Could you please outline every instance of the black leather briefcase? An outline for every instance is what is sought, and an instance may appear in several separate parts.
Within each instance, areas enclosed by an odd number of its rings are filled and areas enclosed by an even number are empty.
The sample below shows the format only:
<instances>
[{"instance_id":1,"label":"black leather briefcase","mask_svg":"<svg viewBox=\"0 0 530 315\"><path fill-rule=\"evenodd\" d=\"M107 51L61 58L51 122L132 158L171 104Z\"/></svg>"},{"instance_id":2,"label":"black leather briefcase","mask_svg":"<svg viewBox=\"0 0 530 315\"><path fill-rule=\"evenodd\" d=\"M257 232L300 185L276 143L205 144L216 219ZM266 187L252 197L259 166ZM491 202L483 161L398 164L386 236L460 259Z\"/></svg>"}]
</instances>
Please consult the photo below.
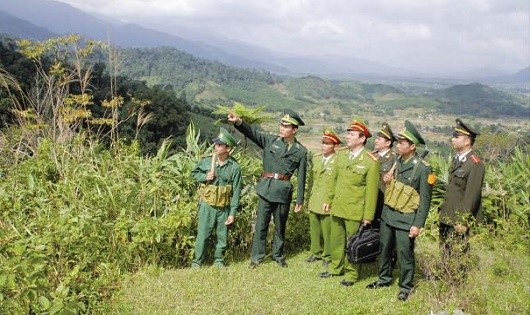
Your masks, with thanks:
<instances>
[{"instance_id":1,"label":"black leather briefcase","mask_svg":"<svg viewBox=\"0 0 530 315\"><path fill-rule=\"evenodd\" d=\"M370 226L365 226L361 225L359 231L348 237L347 244L347 256L349 261L353 263L360 263L364 262L371 261L381 253L380 234L379 230L375 229Z\"/></svg>"}]
</instances>

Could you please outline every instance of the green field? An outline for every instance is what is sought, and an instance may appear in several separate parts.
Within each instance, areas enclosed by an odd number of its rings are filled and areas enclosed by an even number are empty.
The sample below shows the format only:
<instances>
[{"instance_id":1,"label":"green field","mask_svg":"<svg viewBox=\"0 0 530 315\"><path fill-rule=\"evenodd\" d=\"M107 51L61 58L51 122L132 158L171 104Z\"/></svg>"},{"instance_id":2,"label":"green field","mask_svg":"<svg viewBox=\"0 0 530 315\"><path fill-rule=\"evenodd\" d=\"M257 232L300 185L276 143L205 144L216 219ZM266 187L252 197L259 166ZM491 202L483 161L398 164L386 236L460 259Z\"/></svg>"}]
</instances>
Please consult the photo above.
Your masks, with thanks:
<instances>
[{"instance_id":1,"label":"green field","mask_svg":"<svg viewBox=\"0 0 530 315\"><path fill-rule=\"evenodd\" d=\"M461 309L465 314L528 314L530 310L530 287L528 283L530 276L530 258L524 251L516 252L508 251L499 243L499 248L474 244L473 254L480 257L465 286L451 286L445 280L429 281L423 275L422 270L433 266L436 253L436 244L424 238L417 243L416 254L418 258L415 290L407 302L397 300L398 287L396 280L391 287L374 290L369 290L364 287L376 279L377 269L376 263L362 264L360 280L354 286L346 288L339 285L340 278L320 279L317 273L323 270L319 263L308 264L304 260L310 253L301 251L287 255L289 267L285 269L270 261L261 265L256 269L249 269L247 259L233 261L227 268L207 267L199 269L160 269L149 266L122 283L121 291L113 302L112 312L116 314L397 314L435 314L445 310L450 312Z\"/></svg>"}]
</instances>

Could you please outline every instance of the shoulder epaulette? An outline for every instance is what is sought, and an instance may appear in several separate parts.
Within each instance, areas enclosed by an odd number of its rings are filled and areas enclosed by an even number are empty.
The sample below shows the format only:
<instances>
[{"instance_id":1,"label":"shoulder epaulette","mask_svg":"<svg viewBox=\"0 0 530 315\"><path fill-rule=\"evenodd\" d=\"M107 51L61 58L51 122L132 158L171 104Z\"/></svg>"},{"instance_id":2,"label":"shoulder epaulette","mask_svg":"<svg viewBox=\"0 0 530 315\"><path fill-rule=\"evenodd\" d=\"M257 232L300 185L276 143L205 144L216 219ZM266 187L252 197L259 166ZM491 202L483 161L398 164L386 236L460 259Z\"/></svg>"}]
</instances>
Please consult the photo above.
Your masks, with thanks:
<instances>
[{"instance_id":1,"label":"shoulder epaulette","mask_svg":"<svg viewBox=\"0 0 530 315\"><path fill-rule=\"evenodd\" d=\"M426 161L422 159L423 160L421 160L424 165L426 166L430 166L430 164Z\"/></svg>"},{"instance_id":2,"label":"shoulder epaulette","mask_svg":"<svg viewBox=\"0 0 530 315\"><path fill-rule=\"evenodd\" d=\"M470 158L474 164L478 164L481 160L480 159L477 155L473 154L470 157Z\"/></svg>"},{"instance_id":3,"label":"shoulder epaulette","mask_svg":"<svg viewBox=\"0 0 530 315\"><path fill-rule=\"evenodd\" d=\"M375 161L379 160L378 159L377 157L370 152L367 151L367 155Z\"/></svg>"}]
</instances>

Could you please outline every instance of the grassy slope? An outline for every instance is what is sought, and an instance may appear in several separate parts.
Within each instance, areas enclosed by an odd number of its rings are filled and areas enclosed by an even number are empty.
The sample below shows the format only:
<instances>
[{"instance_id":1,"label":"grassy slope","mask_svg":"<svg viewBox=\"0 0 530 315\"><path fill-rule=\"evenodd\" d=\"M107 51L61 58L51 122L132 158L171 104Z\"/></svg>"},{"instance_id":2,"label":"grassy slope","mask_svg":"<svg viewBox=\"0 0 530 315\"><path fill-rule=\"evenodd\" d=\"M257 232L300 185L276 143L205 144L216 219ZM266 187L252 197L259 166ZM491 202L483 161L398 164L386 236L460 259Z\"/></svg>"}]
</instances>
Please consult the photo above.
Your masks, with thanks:
<instances>
[{"instance_id":1,"label":"grassy slope","mask_svg":"<svg viewBox=\"0 0 530 315\"><path fill-rule=\"evenodd\" d=\"M363 265L361 279L352 287L346 288L339 285L340 278L321 279L317 275L321 269L320 264L309 264L304 262L308 252L300 252L288 257L289 268L283 270L270 260L254 270L248 269L248 260L233 262L225 269L210 267L198 269L160 270L145 270L135 275L123 284L121 293L114 302L113 312L117 314L428 314L445 310L463 309L466 314L530 314L530 287L528 283L530 276L530 257L526 255L515 255L500 246L493 251L475 244L474 249L479 248L480 264L470 275L469 280L474 285L463 288L447 288L445 281L426 281L420 274L416 276L417 290L405 304L397 299L398 286L395 282L391 287L374 290L365 289L366 285L376 278L376 263ZM417 273L436 256L436 244L423 237L417 248Z\"/></svg>"}]
</instances>

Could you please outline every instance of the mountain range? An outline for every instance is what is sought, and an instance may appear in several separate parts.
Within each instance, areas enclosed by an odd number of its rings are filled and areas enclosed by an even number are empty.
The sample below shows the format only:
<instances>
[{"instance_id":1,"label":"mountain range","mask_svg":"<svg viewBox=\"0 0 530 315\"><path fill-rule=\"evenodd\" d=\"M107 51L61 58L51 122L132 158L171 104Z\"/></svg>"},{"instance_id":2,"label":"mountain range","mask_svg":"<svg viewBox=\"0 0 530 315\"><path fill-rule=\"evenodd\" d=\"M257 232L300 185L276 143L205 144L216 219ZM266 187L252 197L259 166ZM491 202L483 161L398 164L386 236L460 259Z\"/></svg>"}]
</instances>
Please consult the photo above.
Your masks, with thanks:
<instances>
[{"instance_id":1,"label":"mountain range","mask_svg":"<svg viewBox=\"0 0 530 315\"><path fill-rule=\"evenodd\" d=\"M90 14L64 3L47 0L3 0L0 4L0 32L19 37L40 40L65 34L76 33L94 39L109 42L114 45L124 47L155 47L166 46L173 47L198 57L223 63L236 67L262 69L278 74L297 75L316 75L334 78L395 78L426 77L426 75L408 70L394 67L375 62L352 57L336 56L316 56L310 58L276 53L262 47L258 47L243 43L213 38L209 38L207 43L188 39L175 35L154 30L135 24L125 24L108 17ZM509 75L498 75L498 73L486 70L478 73L459 74L454 78L499 83L523 83L530 82L530 68L526 68L515 74Z\"/></svg>"}]
</instances>

